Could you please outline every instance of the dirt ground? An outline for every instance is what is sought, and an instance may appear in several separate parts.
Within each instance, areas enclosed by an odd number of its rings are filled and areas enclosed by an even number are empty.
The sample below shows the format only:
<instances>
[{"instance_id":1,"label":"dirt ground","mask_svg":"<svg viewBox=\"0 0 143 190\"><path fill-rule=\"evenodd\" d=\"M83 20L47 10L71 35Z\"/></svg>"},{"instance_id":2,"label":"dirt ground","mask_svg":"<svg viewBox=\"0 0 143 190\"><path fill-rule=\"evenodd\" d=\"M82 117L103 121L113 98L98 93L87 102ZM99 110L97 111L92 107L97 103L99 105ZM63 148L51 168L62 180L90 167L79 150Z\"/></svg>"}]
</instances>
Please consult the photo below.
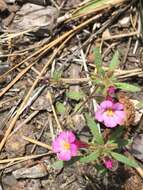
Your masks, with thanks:
<instances>
[{"instance_id":1,"label":"dirt ground","mask_svg":"<svg viewBox=\"0 0 143 190\"><path fill-rule=\"evenodd\" d=\"M129 168L119 164L117 171L109 171L105 176L95 168L95 163L87 164L83 165L77 162L69 166L65 165L62 169L56 169L51 167L56 158L49 149L54 135L58 134L60 127L65 130L73 130L81 135L84 141L90 136L86 124L83 114L87 110L94 114L94 108L92 100L98 98L100 94L93 94L82 108L82 112L75 111L75 107L86 98L90 97L94 84L87 79L90 77L96 77L95 71L94 56L92 50L95 47L100 47L102 54L103 66L107 69L115 50L119 51L120 64L115 74L119 81L133 83L140 86L141 92L127 93L125 94L136 103L143 101L143 38L142 34L143 20L143 9L141 1L121 1L115 0L100 6L90 14L79 16L75 13L77 9L83 6L84 1L80 0L48 0L50 1L31 0L27 1L23 0L12 1L8 0L0 0L0 142L0 190L102 190L143 190L143 181L141 175L134 169ZM139 108L135 108L137 113L136 123L129 130L128 138L132 138L137 134L143 134L142 120L143 106ZM72 91L81 92L85 95L83 99L74 100L66 95ZM63 112L58 112L57 107L57 103L63 103L67 110ZM22 137L28 137L34 140L27 140ZM139 160L142 168L143 155L141 160ZM37 141L44 144L37 144ZM54 110L57 112L55 117Z\"/></svg>"}]
</instances>

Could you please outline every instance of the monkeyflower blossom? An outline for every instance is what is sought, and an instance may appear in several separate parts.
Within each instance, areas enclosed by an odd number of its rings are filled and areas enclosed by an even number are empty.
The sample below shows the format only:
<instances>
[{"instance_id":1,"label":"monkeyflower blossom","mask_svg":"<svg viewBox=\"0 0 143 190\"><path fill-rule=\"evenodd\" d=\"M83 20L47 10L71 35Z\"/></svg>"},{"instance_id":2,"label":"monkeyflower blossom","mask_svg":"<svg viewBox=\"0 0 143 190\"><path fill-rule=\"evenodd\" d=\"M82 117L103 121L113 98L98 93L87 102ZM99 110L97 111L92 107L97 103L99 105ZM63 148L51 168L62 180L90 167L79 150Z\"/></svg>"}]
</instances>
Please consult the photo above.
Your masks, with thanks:
<instances>
[{"instance_id":1,"label":"monkeyflower blossom","mask_svg":"<svg viewBox=\"0 0 143 190\"><path fill-rule=\"evenodd\" d=\"M102 122L105 126L109 128L113 128L117 126L118 124L121 125L122 125L125 119L125 113L123 104L122 104L118 102L114 102L111 100L106 100L102 102L99 106L95 114L95 117L97 121Z\"/></svg>"},{"instance_id":2,"label":"monkeyflower blossom","mask_svg":"<svg viewBox=\"0 0 143 190\"><path fill-rule=\"evenodd\" d=\"M69 131L62 131L54 140L52 144L52 149L54 153L56 153L59 160L67 161L71 159L73 157L77 156L78 150L81 148L85 148L89 145L85 143L76 139L76 137L73 132Z\"/></svg>"},{"instance_id":3,"label":"monkeyflower blossom","mask_svg":"<svg viewBox=\"0 0 143 190\"><path fill-rule=\"evenodd\" d=\"M113 101L114 99L115 94L116 90L117 89L113 86L110 86L109 88L108 86L106 99L107 100Z\"/></svg>"},{"instance_id":4,"label":"monkeyflower blossom","mask_svg":"<svg viewBox=\"0 0 143 190\"><path fill-rule=\"evenodd\" d=\"M116 89L114 86L110 86L107 90L107 94L109 95L113 95L115 93Z\"/></svg>"},{"instance_id":5,"label":"monkeyflower blossom","mask_svg":"<svg viewBox=\"0 0 143 190\"><path fill-rule=\"evenodd\" d=\"M112 169L113 167L113 163L111 159L105 159L103 162L106 168L108 169Z\"/></svg>"}]
</instances>

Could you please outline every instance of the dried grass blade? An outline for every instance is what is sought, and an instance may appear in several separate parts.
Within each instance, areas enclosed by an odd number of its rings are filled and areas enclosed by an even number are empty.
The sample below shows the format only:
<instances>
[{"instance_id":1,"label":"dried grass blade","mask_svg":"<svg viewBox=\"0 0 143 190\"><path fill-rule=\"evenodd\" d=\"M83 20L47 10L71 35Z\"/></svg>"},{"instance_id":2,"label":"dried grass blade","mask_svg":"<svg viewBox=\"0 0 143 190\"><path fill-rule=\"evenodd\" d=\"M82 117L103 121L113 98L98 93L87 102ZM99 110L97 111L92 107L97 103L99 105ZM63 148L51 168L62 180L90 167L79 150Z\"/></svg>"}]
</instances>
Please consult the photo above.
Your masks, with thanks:
<instances>
[{"instance_id":1,"label":"dried grass blade","mask_svg":"<svg viewBox=\"0 0 143 190\"><path fill-rule=\"evenodd\" d=\"M39 75L34 82L28 93L25 97L23 101L17 111L16 115L11 119L9 123L9 127L6 131L5 135L0 144L0 151L1 151L7 139L14 127L17 120L21 114L23 109L27 102L31 94L39 81L44 73L45 73L48 67L58 53L64 46L67 41L73 36L73 34L69 36L55 51L52 55L47 63L47 65L46 63Z\"/></svg>"}]
</instances>

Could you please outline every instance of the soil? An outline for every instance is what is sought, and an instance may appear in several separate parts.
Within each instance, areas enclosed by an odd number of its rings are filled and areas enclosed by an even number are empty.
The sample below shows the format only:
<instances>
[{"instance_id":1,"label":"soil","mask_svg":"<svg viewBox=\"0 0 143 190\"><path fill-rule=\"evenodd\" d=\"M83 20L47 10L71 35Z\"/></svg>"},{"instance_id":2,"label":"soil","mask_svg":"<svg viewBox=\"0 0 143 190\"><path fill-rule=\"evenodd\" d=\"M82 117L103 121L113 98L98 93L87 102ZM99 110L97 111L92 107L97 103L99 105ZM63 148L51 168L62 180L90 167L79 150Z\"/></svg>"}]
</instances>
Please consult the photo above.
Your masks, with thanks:
<instances>
[{"instance_id":1,"label":"soil","mask_svg":"<svg viewBox=\"0 0 143 190\"><path fill-rule=\"evenodd\" d=\"M89 81L81 81L89 76L94 75L95 66L94 61L93 48L100 46L102 54L103 66L108 68L110 62L115 51L119 51L120 66L116 71L119 81L138 85L142 91L138 92L126 93L127 97L134 102L140 103L143 98L143 50L142 45L143 41L141 25L143 20L142 13L139 8L142 4L141 1L123 1L119 4L114 1L106 7L91 14L77 18L68 16L84 3L82 0L76 0L64 1L66 0L49 1L48 6L42 5L42 1L31 0L27 3L21 0L14 1L4 0L0 0L0 36L1 40L0 53L0 161L0 190L102 190L143 190L143 181L141 175L134 169L119 164L115 171L108 171L105 175L97 170L94 162L89 164L84 165L77 162L69 165L65 163L64 167L56 169L50 166L55 162L56 158L45 145L50 145L54 136L60 131L60 127L65 130L72 130L80 134L83 141L87 141L91 136L87 128L83 113L86 111L91 112L94 116L94 108L92 100L101 98L99 93L95 94L90 98L92 85ZM132 127L132 121L127 128L128 134L126 138L132 138L138 134L143 134L142 120L143 106L139 109L134 107L137 117L136 122ZM74 91L78 93L82 92L88 99L80 112L74 110L78 103L84 103L85 98L78 100L73 100L67 96L67 93ZM98 18L79 28L66 44L64 44L63 49L58 49L64 40L70 36L66 34L96 15ZM62 113L58 112L57 103L64 103L66 111ZM49 62L57 49L58 51L53 58L51 62ZM36 141L44 143L44 145L37 145ZM57 115L58 123L53 110L53 106ZM142 160L137 158L141 166L142 168ZM24 139L23 137L28 137L34 141ZM59 38L65 35L68 37ZM39 75L42 70L43 74ZM81 79L80 83L77 79ZM28 157L30 155L36 157Z\"/></svg>"}]
</instances>

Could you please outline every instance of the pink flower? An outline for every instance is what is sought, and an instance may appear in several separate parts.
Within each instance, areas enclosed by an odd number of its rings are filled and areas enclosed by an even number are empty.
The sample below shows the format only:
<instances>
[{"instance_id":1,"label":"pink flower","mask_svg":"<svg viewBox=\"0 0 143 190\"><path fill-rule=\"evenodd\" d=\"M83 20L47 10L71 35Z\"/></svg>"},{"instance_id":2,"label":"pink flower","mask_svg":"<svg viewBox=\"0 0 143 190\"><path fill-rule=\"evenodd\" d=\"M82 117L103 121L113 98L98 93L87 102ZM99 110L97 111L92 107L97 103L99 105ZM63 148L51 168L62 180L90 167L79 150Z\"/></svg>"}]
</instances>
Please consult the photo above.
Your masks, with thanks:
<instances>
[{"instance_id":1,"label":"pink flower","mask_svg":"<svg viewBox=\"0 0 143 190\"><path fill-rule=\"evenodd\" d=\"M114 99L116 88L114 86L110 86L109 88L108 86L107 93L106 100L114 101Z\"/></svg>"},{"instance_id":2,"label":"pink flower","mask_svg":"<svg viewBox=\"0 0 143 190\"><path fill-rule=\"evenodd\" d=\"M113 103L115 102L108 100L106 100L102 102L98 108L95 114L95 118L100 122L104 123L105 126L111 128L113 128L117 126L118 124L121 125L123 124L125 117L125 113L123 104L116 102L118 103Z\"/></svg>"},{"instance_id":3,"label":"pink flower","mask_svg":"<svg viewBox=\"0 0 143 190\"><path fill-rule=\"evenodd\" d=\"M108 100L113 102L114 100L112 96L106 96L106 100Z\"/></svg>"},{"instance_id":4,"label":"pink flower","mask_svg":"<svg viewBox=\"0 0 143 190\"><path fill-rule=\"evenodd\" d=\"M76 138L74 134L72 132L68 131L64 131L60 133L57 138L55 138L52 144L52 148L53 152L57 154L58 159L61 160L67 161L70 160L73 156L77 156L78 146L76 144Z\"/></svg>"},{"instance_id":5,"label":"pink flower","mask_svg":"<svg viewBox=\"0 0 143 190\"><path fill-rule=\"evenodd\" d=\"M107 90L107 94L110 95L114 94L116 89L114 86L110 86Z\"/></svg>"},{"instance_id":6,"label":"pink flower","mask_svg":"<svg viewBox=\"0 0 143 190\"><path fill-rule=\"evenodd\" d=\"M111 159L107 159L103 161L104 164L107 169L112 169L113 165L113 163Z\"/></svg>"}]
</instances>

